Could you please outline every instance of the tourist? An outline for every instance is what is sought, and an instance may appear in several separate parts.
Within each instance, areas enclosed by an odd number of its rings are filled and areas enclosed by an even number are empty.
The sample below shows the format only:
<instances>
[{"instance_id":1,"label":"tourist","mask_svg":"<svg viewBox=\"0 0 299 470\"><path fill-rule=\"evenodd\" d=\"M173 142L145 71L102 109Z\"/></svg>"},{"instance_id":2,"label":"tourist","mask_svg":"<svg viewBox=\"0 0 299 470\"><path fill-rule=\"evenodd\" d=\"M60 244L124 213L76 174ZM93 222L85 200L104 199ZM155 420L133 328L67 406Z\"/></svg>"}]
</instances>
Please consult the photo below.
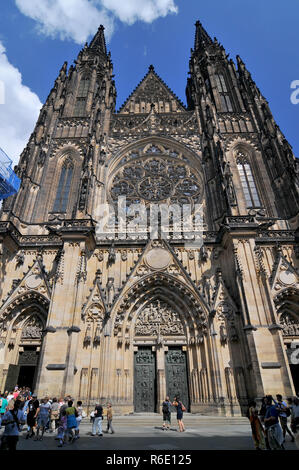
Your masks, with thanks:
<instances>
[{"instance_id":1,"label":"tourist","mask_svg":"<svg viewBox=\"0 0 299 470\"><path fill-rule=\"evenodd\" d=\"M94 419L92 427L92 436L94 436L96 435L96 431L98 430L98 434L99 436L103 436L102 431L102 425L103 413L103 409L101 405L99 404L95 405Z\"/></svg>"},{"instance_id":2,"label":"tourist","mask_svg":"<svg viewBox=\"0 0 299 470\"><path fill-rule=\"evenodd\" d=\"M10 391L7 396L7 397L8 403L9 401L14 399L14 392L12 391Z\"/></svg>"},{"instance_id":3,"label":"tourist","mask_svg":"<svg viewBox=\"0 0 299 470\"><path fill-rule=\"evenodd\" d=\"M105 432L108 433L110 428L111 434L114 434L114 430L112 426L112 420L113 416L112 405L113 404L109 403L107 405L107 427Z\"/></svg>"},{"instance_id":4,"label":"tourist","mask_svg":"<svg viewBox=\"0 0 299 470\"><path fill-rule=\"evenodd\" d=\"M67 430L69 437L69 441L73 442L76 438L75 433L74 434L76 427L77 429L77 422L76 418L78 417L78 413L76 409L73 405L73 401L69 399L68 403L68 406L65 411L67 418Z\"/></svg>"},{"instance_id":5,"label":"tourist","mask_svg":"<svg viewBox=\"0 0 299 470\"><path fill-rule=\"evenodd\" d=\"M1 394L0 402L1 400L0 407L0 427L1 425L2 419L6 411L8 404L8 400L6 398L4 393Z\"/></svg>"},{"instance_id":6,"label":"tourist","mask_svg":"<svg viewBox=\"0 0 299 470\"><path fill-rule=\"evenodd\" d=\"M260 418L262 423L264 422L264 418L266 413L267 408L266 401L267 401L265 396L264 398L263 396L261 406L259 413Z\"/></svg>"},{"instance_id":7,"label":"tourist","mask_svg":"<svg viewBox=\"0 0 299 470\"><path fill-rule=\"evenodd\" d=\"M58 447L62 447L64 445L66 437L67 425L67 420L66 411L64 410L62 410L62 411L59 418L58 432L57 437L58 441L59 439L59 443Z\"/></svg>"},{"instance_id":8,"label":"tourist","mask_svg":"<svg viewBox=\"0 0 299 470\"><path fill-rule=\"evenodd\" d=\"M81 421L83 417L83 413L84 413L82 405L82 401L77 401L77 410L78 416L76 417L77 425L75 431L75 435L77 439L80 437L79 434L79 429Z\"/></svg>"},{"instance_id":9,"label":"tourist","mask_svg":"<svg viewBox=\"0 0 299 470\"><path fill-rule=\"evenodd\" d=\"M50 416L50 428L51 426L50 432L55 432L57 425L59 417L59 404L57 400L58 399L54 397L53 400L51 407Z\"/></svg>"},{"instance_id":10,"label":"tourist","mask_svg":"<svg viewBox=\"0 0 299 470\"><path fill-rule=\"evenodd\" d=\"M63 413L64 415L64 413L68 406L68 402L67 398L64 398L62 403L60 404L59 413L59 420L61 417Z\"/></svg>"},{"instance_id":11,"label":"tourist","mask_svg":"<svg viewBox=\"0 0 299 470\"><path fill-rule=\"evenodd\" d=\"M164 400L162 405L163 421L163 430L168 430L170 429L171 419L171 407L172 405L170 401L169 396L166 396L165 401Z\"/></svg>"},{"instance_id":12,"label":"tourist","mask_svg":"<svg viewBox=\"0 0 299 470\"><path fill-rule=\"evenodd\" d=\"M20 391L18 387L18 386L17 384L13 392L13 397L15 401L18 397L20 393Z\"/></svg>"},{"instance_id":13,"label":"tourist","mask_svg":"<svg viewBox=\"0 0 299 470\"><path fill-rule=\"evenodd\" d=\"M179 397L175 397L173 403L171 404L176 407L177 411L177 419L179 427L179 432L184 432L185 430L185 428L182 420L183 418L183 412L187 410L186 409L183 404L179 399Z\"/></svg>"},{"instance_id":14,"label":"tourist","mask_svg":"<svg viewBox=\"0 0 299 470\"><path fill-rule=\"evenodd\" d=\"M258 411L256 407L256 402L254 401L249 402L248 417L250 421L252 433L252 437L255 445L255 449L258 450L265 450L266 446L265 439L265 432L259 417L258 415Z\"/></svg>"},{"instance_id":15,"label":"tourist","mask_svg":"<svg viewBox=\"0 0 299 470\"><path fill-rule=\"evenodd\" d=\"M274 402L277 406L279 413L279 418L283 433L284 440L285 442L286 432L291 436L291 441L294 442L294 437L287 425L287 420L291 413L290 409L288 407L286 402L282 400L282 395L278 394L276 395L277 401L273 400Z\"/></svg>"},{"instance_id":16,"label":"tourist","mask_svg":"<svg viewBox=\"0 0 299 470\"><path fill-rule=\"evenodd\" d=\"M292 429L295 434L295 439L296 447L299 449L299 403L299 399L297 396L293 398L292 411Z\"/></svg>"},{"instance_id":17,"label":"tourist","mask_svg":"<svg viewBox=\"0 0 299 470\"><path fill-rule=\"evenodd\" d=\"M37 399L37 395L35 394L34 393L29 401L27 411L27 424L28 428L27 432L26 439L35 435L34 429L35 429L36 424L36 420L37 410L39 407L39 402Z\"/></svg>"},{"instance_id":18,"label":"tourist","mask_svg":"<svg viewBox=\"0 0 299 470\"><path fill-rule=\"evenodd\" d=\"M25 419L22 410L20 410L20 401L16 399L13 410L9 410L4 414L3 418L2 423L5 427L5 429L1 439L1 450L7 449L10 451L16 451L17 443L19 439L20 426L25 423Z\"/></svg>"},{"instance_id":19,"label":"tourist","mask_svg":"<svg viewBox=\"0 0 299 470\"><path fill-rule=\"evenodd\" d=\"M279 412L274 404L272 404L273 399L271 395L266 397L266 403L267 407L266 414L264 420L266 432L270 448L272 450L284 449L283 444L284 441L281 427L279 423Z\"/></svg>"},{"instance_id":20,"label":"tourist","mask_svg":"<svg viewBox=\"0 0 299 470\"><path fill-rule=\"evenodd\" d=\"M35 441L39 440L43 440L43 436L47 425L48 423L51 409L51 405L49 403L47 398L41 399L41 403L37 410L36 416L37 418L37 432L36 436ZM39 432L41 428L41 435L39 438Z\"/></svg>"}]
</instances>

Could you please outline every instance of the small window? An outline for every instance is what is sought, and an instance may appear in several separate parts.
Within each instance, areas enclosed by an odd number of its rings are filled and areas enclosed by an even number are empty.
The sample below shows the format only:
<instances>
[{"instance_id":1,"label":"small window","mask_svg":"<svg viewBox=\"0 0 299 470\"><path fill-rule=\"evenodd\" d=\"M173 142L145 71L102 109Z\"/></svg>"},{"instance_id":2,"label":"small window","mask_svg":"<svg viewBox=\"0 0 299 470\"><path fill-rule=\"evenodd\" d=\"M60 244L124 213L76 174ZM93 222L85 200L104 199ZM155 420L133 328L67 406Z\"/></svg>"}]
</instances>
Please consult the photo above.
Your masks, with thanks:
<instances>
[{"instance_id":1,"label":"small window","mask_svg":"<svg viewBox=\"0 0 299 470\"><path fill-rule=\"evenodd\" d=\"M77 97L87 97L89 89L90 83L90 82L89 78L85 77L83 77L80 82L78 90Z\"/></svg>"},{"instance_id":2,"label":"small window","mask_svg":"<svg viewBox=\"0 0 299 470\"><path fill-rule=\"evenodd\" d=\"M53 208L53 212L66 212L69 196L71 184L73 173L73 164L71 160L67 159L64 163L62 167L60 176L57 190L56 197Z\"/></svg>"},{"instance_id":3,"label":"small window","mask_svg":"<svg viewBox=\"0 0 299 470\"><path fill-rule=\"evenodd\" d=\"M221 102L221 110L224 112L233 112L233 109L230 96L228 90L224 77L222 74L216 74L215 77L216 81L217 89L219 93Z\"/></svg>"},{"instance_id":4,"label":"small window","mask_svg":"<svg viewBox=\"0 0 299 470\"><path fill-rule=\"evenodd\" d=\"M252 173L251 167L249 163L248 164L248 159L246 155L239 151L237 154L237 165L239 173L247 208L254 208L261 207L261 205L256 187Z\"/></svg>"}]
</instances>

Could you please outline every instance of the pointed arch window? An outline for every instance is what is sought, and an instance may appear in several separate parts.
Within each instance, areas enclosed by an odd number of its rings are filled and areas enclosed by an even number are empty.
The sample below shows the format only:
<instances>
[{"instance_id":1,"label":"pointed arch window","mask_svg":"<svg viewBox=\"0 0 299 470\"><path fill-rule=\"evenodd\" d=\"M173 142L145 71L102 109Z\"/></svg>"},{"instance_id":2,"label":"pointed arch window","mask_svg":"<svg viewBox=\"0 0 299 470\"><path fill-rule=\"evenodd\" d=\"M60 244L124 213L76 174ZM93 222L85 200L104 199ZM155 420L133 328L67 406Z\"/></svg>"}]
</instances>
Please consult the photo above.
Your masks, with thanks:
<instances>
[{"instance_id":1,"label":"pointed arch window","mask_svg":"<svg viewBox=\"0 0 299 470\"><path fill-rule=\"evenodd\" d=\"M90 85L90 78L88 77L82 77L79 84L76 102L75 101L74 116L79 117L83 116L85 115L87 99L89 89Z\"/></svg>"},{"instance_id":2,"label":"pointed arch window","mask_svg":"<svg viewBox=\"0 0 299 470\"><path fill-rule=\"evenodd\" d=\"M216 74L215 77L217 88L220 96L221 104L221 110L224 112L233 112L233 109L230 96L223 74Z\"/></svg>"},{"instance_id":3,"label":"pointed arch window","mask_svg":"<svg viewBox=\"0 0 299 470\"><path fill-rule=\"evenodd\" d=\"M67 206L73 174L74 169L72 160L68 158L65 161L62 167L58 185L56 196L53 209L54 212L66 212Z\"/></svg>"},{"instance_id":4,"label":"pointed arch window","mask_svg":"<svg viewBox=\"0 0 299 470\"><path fill-rule=\"evenodd\" d=\"M248 208L261 207L261 205L257 190L248 158L245 154L239 151L236 158L237 164L245 199L246 201L246 205Z\"/></svg>"}]
</instances>

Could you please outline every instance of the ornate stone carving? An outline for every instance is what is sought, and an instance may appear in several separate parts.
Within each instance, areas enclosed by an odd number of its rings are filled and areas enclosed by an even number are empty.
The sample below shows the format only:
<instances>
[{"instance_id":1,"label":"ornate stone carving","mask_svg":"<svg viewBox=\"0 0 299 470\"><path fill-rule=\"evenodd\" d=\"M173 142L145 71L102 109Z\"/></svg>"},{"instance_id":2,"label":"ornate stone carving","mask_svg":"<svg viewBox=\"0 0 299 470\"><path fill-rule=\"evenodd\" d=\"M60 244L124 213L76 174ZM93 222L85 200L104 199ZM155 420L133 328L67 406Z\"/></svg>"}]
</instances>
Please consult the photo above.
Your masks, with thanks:
<instances>
[{"instance_id":1,"label":"ornate stone carving","mask_svg":"<svg viewBox=\"0 0 299 470\"><path fill-rule=\"evenodd\" d=\"M110 277L109 276L108 281L106 288L106 297L107 303L109 306L112 305L114 299L115 293L114 282L114 278Z\"/></svg>"},{"instance_id":2,"label":"ornate stone carving","mask_svg":"<svg viewBox=\"0 0 299 470\"><path fill-rule=\"evenodd\" d=\"M187 165L176 159L171 159L167 156L158 154L158 156L147 156L142 158L136 158L134 162L125 164L114 176L110 192L112 198L116 203L119 196L126 196L127 203L136 203L143 199L146 202L155 202L168 200L170 203L187 204L193 204L197 202L201 199L203 193L202 186L199 176Z\"/></svg>"},{"instance_id":3,"label":"ornate stone carving","mask_svg":"<svg viewBox=\"0 0 299 470\"><path fill-rule=\"evenodd\" d=\"M285 336L299 336L299 319L292 315L288 313L283 313L280 318L280 323L283 329L282 333L284 337Z\"/></svg>"},{"instance_id":4,"label":"ornate stone carving","mask_svg":"<svg viewBox=\"0 0 299 470\"><path fill-rule=\"evenodd\" d=\"M235 326L235 322L233 309L231 305L227 302L221 302L218 306L216 310L217 314L217 317L220 322L219 332L220 334L220 340L222 344L225 344L228 338L232 342L236 342L239 340L237 330Z\"/></svg>"},{"instance_id":5,"label":"ornate stone carving","mask_svg":"<svg viewBox=\"0 0 299 470\"><path fill-rule=\"evenodd\" d=\"M184 335L184 330L181 321L177 312L164 301L155 300L144 308L138 316L135 327L135 336L154 336L161 335L165 336Z\"/></svg>"},{"instance_id":6,"label":"ornate stone carving","mask_svg":"<svg viewBox=\"0 0 299 470\"><path fill-rule=\"evenodd\" d=\"M22 339L39 339L43 336L42 335L43 326L40 320L37 316L32 316L28 322L26 324L23 329L22 334Z\"/></svg>"}]
</instances>

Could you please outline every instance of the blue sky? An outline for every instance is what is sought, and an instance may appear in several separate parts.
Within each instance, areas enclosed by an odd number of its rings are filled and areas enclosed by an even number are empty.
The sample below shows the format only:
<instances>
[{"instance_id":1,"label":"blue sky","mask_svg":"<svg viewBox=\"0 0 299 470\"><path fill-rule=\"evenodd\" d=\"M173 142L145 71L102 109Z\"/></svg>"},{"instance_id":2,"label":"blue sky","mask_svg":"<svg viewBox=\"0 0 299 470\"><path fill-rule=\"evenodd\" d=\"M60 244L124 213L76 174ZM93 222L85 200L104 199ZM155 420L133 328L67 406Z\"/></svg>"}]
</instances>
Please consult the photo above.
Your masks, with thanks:
<instances>
[{"instance_id":1,"label":"blue sky","mask_svg":"<svg viewBox=\"0 0 299 470\"><path fill-rule=\"evenodd\" d=\"M0 31L0 52L2 56L2 68L0 62L0 80L5 82L6 91L5 104L0 104L0 145L15 161L34 127L40 104L44 102L63 62L67 60L70 66L86 39L90 40L100 21L106 26L108 47L111 51L117 89L117 107L118 109L145 74L150 64L154 65L156 71L181 100L185 103L185 91L190 53L194 40L194 22L199 19L212 37L216 36L233 59L238 53L246 64L261 91L269 102L271 109L278 124L293 148L295 155L299 156L298 130L299 126L299 106L291 103L291 82L299 79L298 57L299 31L298 25L299 11L299 0L231 0L207 2L199 0L128 0L124 3L117 0L11 0L1 2Z\"/></svg>"}]
</instances>

